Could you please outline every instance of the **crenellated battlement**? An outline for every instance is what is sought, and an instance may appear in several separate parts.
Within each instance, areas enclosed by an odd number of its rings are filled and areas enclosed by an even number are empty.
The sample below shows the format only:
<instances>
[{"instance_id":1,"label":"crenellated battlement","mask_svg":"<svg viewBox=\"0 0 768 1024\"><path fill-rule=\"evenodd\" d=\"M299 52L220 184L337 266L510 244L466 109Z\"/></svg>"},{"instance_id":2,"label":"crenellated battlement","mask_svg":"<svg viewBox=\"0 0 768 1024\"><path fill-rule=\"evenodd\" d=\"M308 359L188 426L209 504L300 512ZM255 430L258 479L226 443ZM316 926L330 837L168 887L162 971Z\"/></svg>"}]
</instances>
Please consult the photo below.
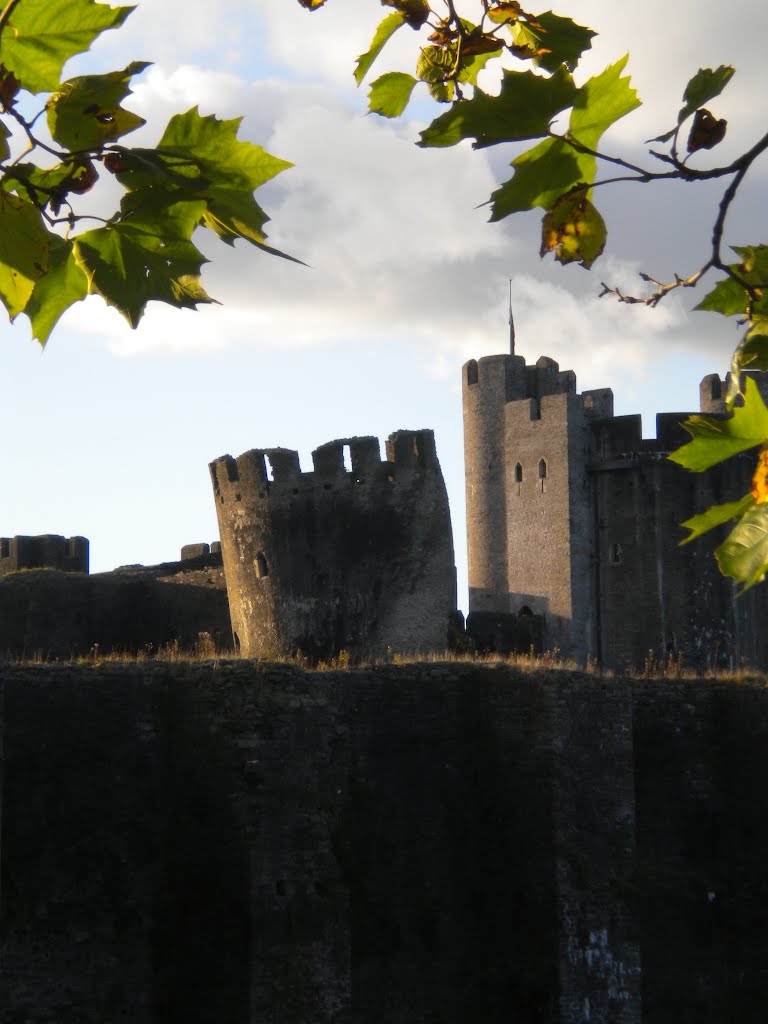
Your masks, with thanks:
<instances>
[{"instance_id":1,"label":"crenellated battlement","mask_svg":"<svg viewBox=\"0 0 768 1024\"><path fill-rule=\"evenodd\" d=\"M371 436L342 438L325 443L312 452L313 470L302 471L297 451L281 448L249 450L236 458L226 455L212 462L209 466L217 502L223 503L229 500L242 501L245 493L253 498L265 499L315 489L322 493L334 485L369 485L387 487L409 478L414 474L439 469L433 430L403 430L392 433L386 440L386 460L382 460L379 439Z\"/></svg>"},{"instance_id":2,"label":"crenellated battlement","mask_svg":"<svg viewBox=\"0 0 768 1024\"><path fill-rule=\"evenodd\" d=\"M23 536L19 535L12 538L0 538L0 576L24 569L57 569L70 572L89 573L89 543L86 538L78 536L67 538L57 535Z\"/></svg>"},{"instance_id":3,"label":"crenellated battlement","mask_svg":"<svg viewBox=\"0 0 768 1024\"><path fill-rule=\"evenodd\" d=\"M540 357L535 364L527 365L523 356L511 355L494 355L467 362L463 369L464 389L477 387L484 392L489 389L496 392L497 398L503 394L503 401L509 402L527 399L541 400L546 395L576 392L576 374L572 371L560 371L559 364L549 357Z\"/></svg>"},{"instance_id":4,"label":"crenellated battlement","mask_svg":"<svg viewBox=\"0 0 768 1024\"><path fill-rule=\"evenodd\" d=\"M456 604L454 559L447 496L431 430L400 430L388 436L384 460L378 438L369 436L335 439L312 451L313 470L302 472L296 451L285 449L254 449L235 459L227 455L210 464L221 536L223 560L236 645L247 655L265 657L301 651L310 658L328 658L342 651L371 654L394 650L423 650L445 647Z\"/></svg>"}]
</instances>

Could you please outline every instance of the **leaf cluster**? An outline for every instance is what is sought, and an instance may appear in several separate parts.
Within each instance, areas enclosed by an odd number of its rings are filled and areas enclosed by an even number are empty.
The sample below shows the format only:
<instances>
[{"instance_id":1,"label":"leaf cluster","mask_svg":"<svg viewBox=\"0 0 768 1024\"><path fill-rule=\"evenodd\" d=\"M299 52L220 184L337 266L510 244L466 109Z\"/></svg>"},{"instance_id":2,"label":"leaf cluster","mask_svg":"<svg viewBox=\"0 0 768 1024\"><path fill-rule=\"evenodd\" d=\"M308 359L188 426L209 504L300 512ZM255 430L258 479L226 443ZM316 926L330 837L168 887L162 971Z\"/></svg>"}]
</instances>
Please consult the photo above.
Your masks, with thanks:
<instances>
[{"instance_id":1,"label":"leaf cluster","mask_svg":"<svg viewBox=\"0 0 768 1024\"><path fill-rule=\"evenodd\" d=\"M283 256L267 244L263 227L269 218L254 199L254 190L290 165L237 138L239 122L201 116L196 109L172 118L156 148L130 148L121 140L145 122L122 104L130 97L132 80L150 65L135 61L122 70L61 80L63 67L71 57L86 51L102 32L121 26L134 8L109 6L92 0L10 0L0 15L0 298L12 320L22 312L30 319L34 337L44 344L64 311L90 294L99 294L135 327L152 299L187 308L214 301L204 290L199 273L205 260L191 238L198 227L208 228L229 244L239 237L266 251ZM114 176L125 190L117 210L107 219L81 212L78 198L93 189L103 172ZM12 153L13 132L24 140L23 149ZM101 221L98 227L86 227L86 220ZM34 118L25 114L38 101ZM46 124L48 136L39 131L38 122Z\"/></svg>"}]
</instances>

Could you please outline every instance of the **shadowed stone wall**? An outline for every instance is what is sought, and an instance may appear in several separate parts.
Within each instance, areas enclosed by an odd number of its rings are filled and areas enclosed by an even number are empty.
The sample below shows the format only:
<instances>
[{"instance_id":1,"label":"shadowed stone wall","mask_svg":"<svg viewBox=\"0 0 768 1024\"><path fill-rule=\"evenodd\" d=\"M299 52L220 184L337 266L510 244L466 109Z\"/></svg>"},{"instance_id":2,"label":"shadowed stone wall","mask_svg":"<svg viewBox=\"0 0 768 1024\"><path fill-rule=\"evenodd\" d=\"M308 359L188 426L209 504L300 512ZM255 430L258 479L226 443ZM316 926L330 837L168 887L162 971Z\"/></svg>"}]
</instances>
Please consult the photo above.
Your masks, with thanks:
<instances>
[{"instance_id":1,"label":"shadowed stone wall","mask_svg":"<svg viewBox=\"0 0 768 1024\"><path fill-rule=\"evenodd\" d=\"M561 1024L721 1024L728 1019L762 1024L768 994L765 878L768 697L761 685L603 681L573 673L531 673L479 665L423 665L309 675L287 666L220 661L206 664L6 667L2 672L3 767L0 813L0 1024L208 1023L255 1024L405 1024L409 1022Z\"/></svg>"}]
</instances>

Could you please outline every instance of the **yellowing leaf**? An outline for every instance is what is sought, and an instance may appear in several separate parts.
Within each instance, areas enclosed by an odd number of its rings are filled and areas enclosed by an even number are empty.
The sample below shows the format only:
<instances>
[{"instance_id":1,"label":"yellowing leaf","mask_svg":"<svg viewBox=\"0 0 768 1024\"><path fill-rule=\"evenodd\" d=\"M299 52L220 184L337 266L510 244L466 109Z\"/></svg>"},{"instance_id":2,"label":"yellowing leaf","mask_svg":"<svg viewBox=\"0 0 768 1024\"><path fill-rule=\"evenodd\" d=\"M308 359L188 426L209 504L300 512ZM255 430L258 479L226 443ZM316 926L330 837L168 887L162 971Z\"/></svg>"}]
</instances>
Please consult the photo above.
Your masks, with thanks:
<instances>
[{"instance_id":1,"label":"yellowing leaf","mask_svg":"<svg viewBox=\"0 0 768 1024\"><path fill-rule=\"evenodd\" d=\"M757 504L762 504L768 501L768 448L764 447L759 453L756 467L752 482L751 494Z\"/></svg>"},{"instance_id":2,"label":"yellowing leaf","mask_svg":"<svg viewBox=\"0 0 768 1024\"><path fill-rule=\"evenodd\" d=\"M607 231L603 219L586 195L586 189L576 186L559 199L543 219L542 242L540 253L541 257L553 251L556 261L565 264L577 261L588 270L604 249Z\"/></svg>"},{"instance_id":3,"label":"yellowing leaf","mask_svg":"<svg viewBox=\"0 0 768 1024\"><path fill-rule=\"evenodd\" d=\"M0 298L12 319L25 309L36 283L47 272L49 259L50 234L44 226L40 213L33 204L13 194L0 190Z\"/></svg>"},{"instance_id":4,"label":"yellowing leaf","mask_svg":"<svg viewBox=\"0 0 768 1024\"><path fill-rule=\"evenodd\" d=\"M720 571L742 585L742 592L764 579L768 568L768 504L755 504L739 521L727 539L715 552Z\"/></svg>"},{"instance_id":5,"label":"yellowing leaf","mask_svg":"<svg viewBox=\"0 0 768 1024\"><path fill-rule=\"evenodd\" d=\"M31 324L33 335L43 346L47 341L53 328L65 311L77 302L84 299L88 292L88 282L85 274L74 258L72 243L67 241L56 235L51 237L51 247L48 271L36 283L24 311Z\"/></svg>"}]
</instances>

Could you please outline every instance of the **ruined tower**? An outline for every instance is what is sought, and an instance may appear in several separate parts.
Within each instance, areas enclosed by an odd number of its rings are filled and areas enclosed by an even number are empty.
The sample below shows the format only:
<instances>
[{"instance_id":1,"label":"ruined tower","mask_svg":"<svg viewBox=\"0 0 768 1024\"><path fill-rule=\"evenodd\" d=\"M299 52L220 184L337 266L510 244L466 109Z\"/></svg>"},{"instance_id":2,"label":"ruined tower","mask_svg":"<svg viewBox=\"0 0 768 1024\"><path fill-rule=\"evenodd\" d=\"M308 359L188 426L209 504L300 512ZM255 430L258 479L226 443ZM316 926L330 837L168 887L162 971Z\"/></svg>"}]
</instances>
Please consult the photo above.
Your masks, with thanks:
<instances>
[{"instance_id":1,"label":"ruined tower","mask_svg":"<svg viewBox=\"0 0 768 1024\"><path fill-rule=\"evenodd\" d=\"M760 621L768 607L765 589L756 588L736 601L732 582L718 574L711 538L680 548L686 533L680 522L714 504L735 499L749 490L753 459L749 452L703 474L690 474L666 457L689 438L681 425L690 413L659 414L655 438L643 439L640 416L613 417L613 393L608 389L577 393L575 375L544 356L532 367L514 353L471 360L463 367L463 388L469 576L469 630L483 647L523 649L520 626L529 617L539 623L541 646L584 664L590 657L613 669L640 668L648 657L663 660L672 654L697 667L768 663L768 643ZM725 384L712 374L701 384L701 410L725 416Z\"/></svg>"},{"instance_id":2,"label":"ruined tower","mask_svg":"<svg viewBox=\"0 0 768 1024\"><path fill-rule=\"evenodd\" d=\"M396 431L386 442L386 461L381 460L378 440L372 436L331 441L313 452L313 472L301 472L297 452L284 449L251 450L236 459L226 455L210 465L217 510L235 644L248 656L267 658L301 653L317 661L343 652L363 656L445 649L456 608L455 566L447 495L435 448L433 431ZM345 468L344 455L349 455L350 469Z\"/></svg>"}]
</instances>

